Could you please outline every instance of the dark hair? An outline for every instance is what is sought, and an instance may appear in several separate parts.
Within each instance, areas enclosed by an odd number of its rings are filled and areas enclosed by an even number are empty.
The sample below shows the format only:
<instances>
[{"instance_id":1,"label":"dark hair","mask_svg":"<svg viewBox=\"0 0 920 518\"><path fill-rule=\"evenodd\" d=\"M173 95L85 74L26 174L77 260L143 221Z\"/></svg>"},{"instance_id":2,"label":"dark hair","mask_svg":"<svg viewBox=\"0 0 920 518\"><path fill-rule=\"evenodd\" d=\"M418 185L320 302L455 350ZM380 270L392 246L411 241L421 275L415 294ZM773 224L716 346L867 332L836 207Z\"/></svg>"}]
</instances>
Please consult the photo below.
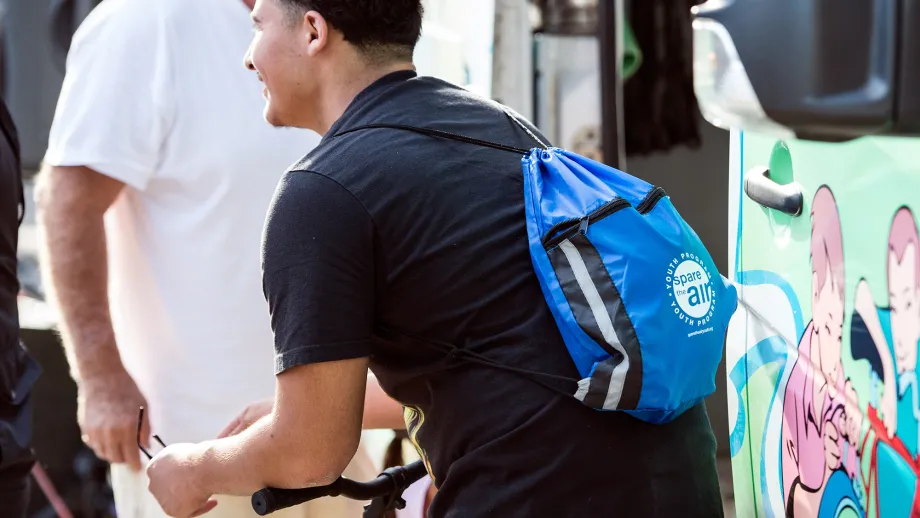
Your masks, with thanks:
<instances>
[{"instance_id":1,"label":"dark hair","mask_svg":"<svg viewBox=\"0 0 920 518\"><path fill-rule=\"evenodd\" d=\"M421 0L279 0L284 4L291 8L296 16L301 16L311 10L320 13L330 25L342 33L345 40L354 45L372 59L411 59L414 48L421 34L423 11Z\"/></svg>"}]
</instances>

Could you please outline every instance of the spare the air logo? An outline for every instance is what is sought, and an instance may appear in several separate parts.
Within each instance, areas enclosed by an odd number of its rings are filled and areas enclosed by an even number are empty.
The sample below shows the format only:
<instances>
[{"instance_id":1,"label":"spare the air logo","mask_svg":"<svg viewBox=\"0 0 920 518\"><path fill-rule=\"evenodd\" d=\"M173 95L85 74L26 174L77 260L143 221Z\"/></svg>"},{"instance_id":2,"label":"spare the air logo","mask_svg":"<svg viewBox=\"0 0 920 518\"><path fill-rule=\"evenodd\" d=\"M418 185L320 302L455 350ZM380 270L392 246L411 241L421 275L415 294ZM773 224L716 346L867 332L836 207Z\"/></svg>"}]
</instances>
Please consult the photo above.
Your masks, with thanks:
<instances>
[{"instance_id":1,"label":"spare the air logo","mask_svg":"<svg viewBox=\"0 0 920 518\"><path fill-rule=\"evenodd\" d=\"M668 294L671 299L671 307L675 315L690 326L697 327L706 326L710 321L715 310L714 291L708 270L701 259L694 254L686 253L672 260L668 267L666 280ZM690 336L705 333L707 329L701 329Z\"/></svg>"}]
</instances>

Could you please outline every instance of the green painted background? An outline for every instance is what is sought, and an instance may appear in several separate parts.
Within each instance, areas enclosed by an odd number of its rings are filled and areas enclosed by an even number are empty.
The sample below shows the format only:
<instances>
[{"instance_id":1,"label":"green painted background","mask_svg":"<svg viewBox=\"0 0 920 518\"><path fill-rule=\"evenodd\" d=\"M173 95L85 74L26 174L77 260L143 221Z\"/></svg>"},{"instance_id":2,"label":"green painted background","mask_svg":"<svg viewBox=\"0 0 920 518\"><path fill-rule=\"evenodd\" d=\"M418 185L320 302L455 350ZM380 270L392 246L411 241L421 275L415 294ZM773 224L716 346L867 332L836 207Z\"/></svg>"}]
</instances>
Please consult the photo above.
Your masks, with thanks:
<instances>
[{"instance_id":1,"label":"green painted background","mask_svg":"<svg viewBox=\"0 0 920 518\"><path fill-rule=\"evenodd\" d=\"M740 192L730 193L741 198L740 217L742 222L739 271L768 270L779 274L794 288L803 312L802 317L806 327L811 318L810 210L812 197L820 186L828 185L835 195L841 218L846 275L846 312L842 351L844 372L850 377L860 398L860 407L865 414L868 395L868 362L854 362L850 355L849 332L856 283L864 277L870 282L877 305L887 305L887 242L890 223L897 209L903 205L913 206L915 217L920 217L920 139L892 138L864 138L844 143L823 143L800 141L781 142L769 137L746 133L742 135L741 173L759 166L770 166L772 177L783 183L793 180L802 186L806 201L802 215L794 218L764 208ZM775 366L762 369L752 375L745 390L747 423L743 446L733 459L733 471L737 517L765 516L759 473L762 438L771 396L780 374ZM767 440L768 448L778 448L779 437ZM745 344L728 343L728 347L744 348ZM776 402L781 412L781 395Z\"/></svg>"}]
</instances>

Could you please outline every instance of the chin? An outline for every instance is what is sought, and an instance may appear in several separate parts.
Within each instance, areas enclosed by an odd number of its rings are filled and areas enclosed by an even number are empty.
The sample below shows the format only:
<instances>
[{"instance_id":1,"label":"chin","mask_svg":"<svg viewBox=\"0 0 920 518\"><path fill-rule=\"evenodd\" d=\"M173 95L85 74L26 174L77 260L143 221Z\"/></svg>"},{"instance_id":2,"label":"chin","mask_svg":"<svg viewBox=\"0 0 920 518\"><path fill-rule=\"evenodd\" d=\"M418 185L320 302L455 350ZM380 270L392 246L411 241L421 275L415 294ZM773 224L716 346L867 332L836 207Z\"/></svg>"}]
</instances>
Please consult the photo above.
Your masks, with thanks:
<instances>
[{"instance_id":1,"label":"chin","mask_svg":"<svg viewBox=\"0 0 920 518\"><path fill-rule=\"evenodd\" d=\"M287 127L282 118L276 111L272 109L270 104L267 104L265 109L263 113L263 116L267 123L275 127Z\"/></svg>"}]
</instances>

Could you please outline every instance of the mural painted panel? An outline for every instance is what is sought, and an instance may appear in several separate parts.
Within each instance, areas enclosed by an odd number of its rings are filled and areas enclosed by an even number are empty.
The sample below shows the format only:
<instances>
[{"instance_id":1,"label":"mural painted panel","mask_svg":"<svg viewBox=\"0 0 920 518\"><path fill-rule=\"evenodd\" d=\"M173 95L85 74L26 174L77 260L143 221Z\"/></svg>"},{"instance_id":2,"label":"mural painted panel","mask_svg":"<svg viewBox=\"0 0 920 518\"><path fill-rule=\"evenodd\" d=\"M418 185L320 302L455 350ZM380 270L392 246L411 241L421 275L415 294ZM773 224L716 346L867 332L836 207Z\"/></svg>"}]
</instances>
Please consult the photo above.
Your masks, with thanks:
<instances>
[{"instance_id":1,"label":"mural painted panel","mask_svg":"<svg viewBox=\"0 0 920 518\"><path fill-rule=\"evenodd\" d=\"M736 242L733 274L745 303L732 320L727 353L730 399L731 445L738 516L814 518L920 518L920 498L918 494L920 394L916 372L920 322L920 241L917 218L920 207L920 139L867 138L845 143L785 142L750 134L734 134L733 188ZM805 197L802 214L795 218L761 206L743 195L740 173L761 166L769 167L771 179L800 186Z\"/></svg>"}]
</instances>

